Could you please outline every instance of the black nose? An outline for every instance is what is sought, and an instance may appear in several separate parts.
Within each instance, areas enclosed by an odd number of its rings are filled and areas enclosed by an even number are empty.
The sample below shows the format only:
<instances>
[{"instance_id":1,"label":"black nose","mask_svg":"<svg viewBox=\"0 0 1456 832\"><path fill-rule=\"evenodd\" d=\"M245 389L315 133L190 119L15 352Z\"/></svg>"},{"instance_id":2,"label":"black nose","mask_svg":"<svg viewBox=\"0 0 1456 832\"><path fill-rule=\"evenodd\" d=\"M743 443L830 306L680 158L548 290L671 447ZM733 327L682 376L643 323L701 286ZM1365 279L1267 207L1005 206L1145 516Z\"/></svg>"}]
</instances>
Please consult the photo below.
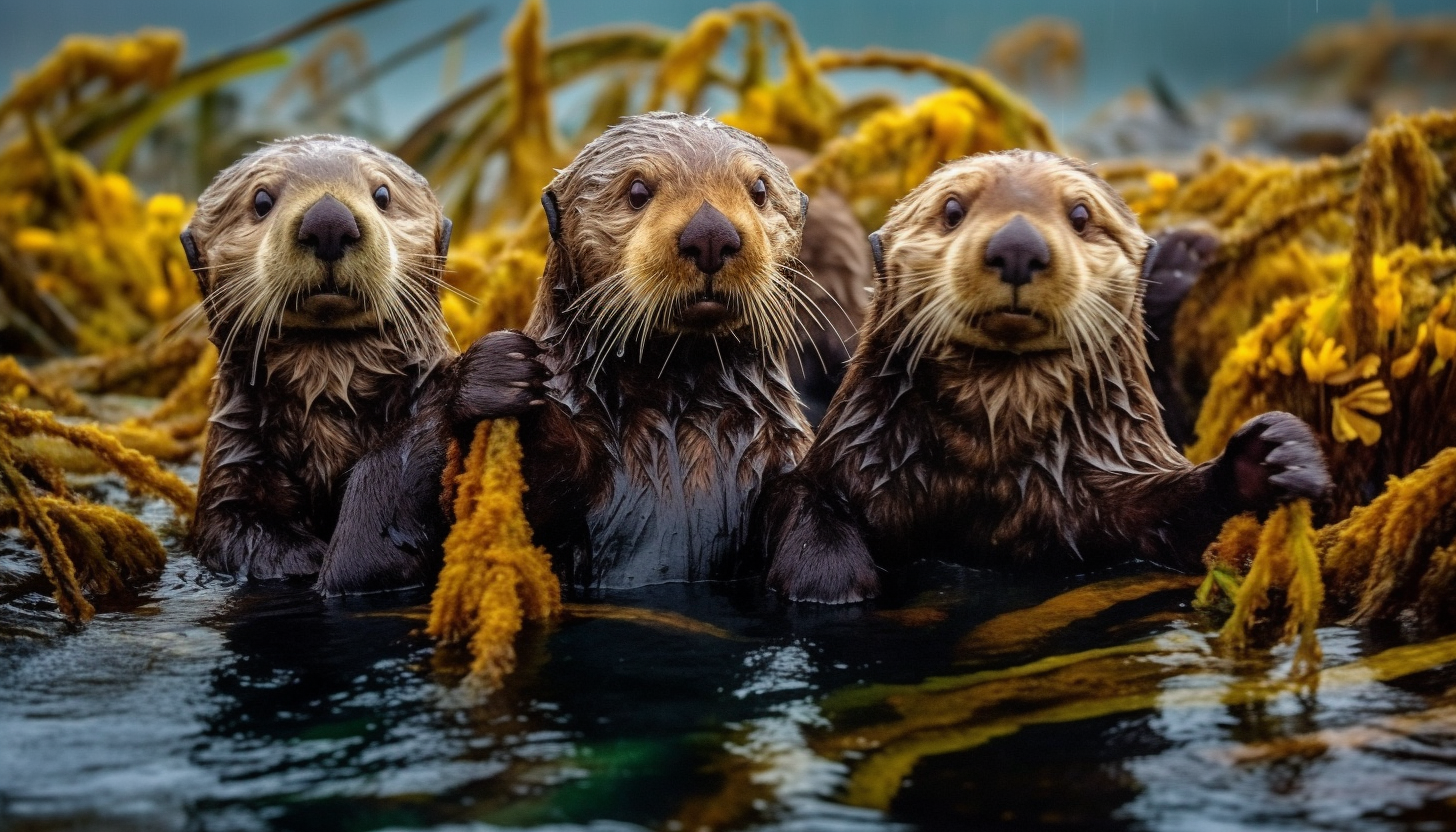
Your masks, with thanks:
<instances>
[{"instance_id":1,"label":"black nose","mask_svg":"<svg viewBox=\"0 0 1456 832\"><path fill-rule=\"evenodd\" d=\"M326 194L312 205L305 213L298 232L298 240L307 247L312 248L319 259L329 262L342 258L348 245L358 242L360 238L359 228L352 212L330 194Z\"/></svg>"},{"instance_id":2,"label":"black nose","mask_svg":"<svg viewBox=\"0 0 1456 832\"><path fill-rule=\"evenodd\" d=\"M1035 272L1046 269L1050 259L1050 253L1045 239L1023 216L1018 215L995 233L987 244L984 263L989 267L1000 271L1002 281L1015 286L1022 286L1032 281Z\"/></svg>"},{"instance_id":3,"label":"black nose","mask_svg":"<svg viewBox=\"0 0 1456 832\"><path fill-rule=\"evenodd\" d=\"M704 202L682 231L678 239L680 255L694 261L703 274L712 275L719 271L726 260L736 254L741 248L741 238L731 221L709 203Z\"/></svg>"}]
</instances>

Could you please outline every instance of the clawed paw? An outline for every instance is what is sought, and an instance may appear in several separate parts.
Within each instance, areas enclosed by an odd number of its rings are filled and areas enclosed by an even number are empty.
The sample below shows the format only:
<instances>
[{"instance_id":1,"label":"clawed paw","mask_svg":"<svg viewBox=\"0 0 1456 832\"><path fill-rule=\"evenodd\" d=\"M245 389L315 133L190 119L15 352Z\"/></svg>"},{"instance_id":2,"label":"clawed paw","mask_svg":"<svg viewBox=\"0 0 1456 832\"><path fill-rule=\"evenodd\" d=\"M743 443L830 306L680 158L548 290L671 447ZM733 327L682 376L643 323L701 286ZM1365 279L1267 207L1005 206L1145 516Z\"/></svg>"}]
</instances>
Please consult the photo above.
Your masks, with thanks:
<instances>
[{"instance_id":1,"label":"clawed paw","mask_svg":"<svg viewBox=\"0 0 1456 832\"><path fill-rule=\"evenodd\" d=\"M1242 507L1263 510L1294 499L1320 499L1331 489L1331 483L1323 453L1313 433L1305 422L1289 413L1270 412L1251 419L1230 439L1221 460L1231 475L1237 498Z\"/></svg>"},{"instance_id":2,"label":"clawed paw","mask_svg":"<svg viewBox=\"0 0 1456 832\"><path fill-rule=\"evenodd\" d=\"M535 341L517 331L496 331L474 342L459 359L456 368L457 389L452 402L452 415L455 421L467 423L481 420L523 415L546 401L545 384L552 374L538 358L543 350Z\"/></svg>"}]
</instances>

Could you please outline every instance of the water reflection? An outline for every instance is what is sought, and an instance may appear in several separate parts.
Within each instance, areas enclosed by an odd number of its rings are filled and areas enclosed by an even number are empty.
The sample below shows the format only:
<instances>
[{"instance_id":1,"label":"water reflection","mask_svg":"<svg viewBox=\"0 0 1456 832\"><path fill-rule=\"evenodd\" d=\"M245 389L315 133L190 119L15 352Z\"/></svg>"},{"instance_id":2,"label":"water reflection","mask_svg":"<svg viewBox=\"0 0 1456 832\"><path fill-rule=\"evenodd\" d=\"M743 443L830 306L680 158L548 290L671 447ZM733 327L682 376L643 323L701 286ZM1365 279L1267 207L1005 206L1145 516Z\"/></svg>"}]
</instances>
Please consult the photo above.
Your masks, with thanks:
<instances>
[{"instance_id":1,"label":"water reflection","mask_svg":"<svg viewBox=\"0 0 1456 832\"><path fill-rule=\"evenodd\" d=\"M521 668L503 691L482 702L458 690L459 658L436 654L422 630L425 592L325 601L298 586L229 586L200 574L192 559L178 555L148 594L69 634L42 597L31 595L0 608L0 825L17 828L252 829L695 829L1017 828L1076 825L1103 828L1385 828L1447 819L1456 790L1456 701L1445 693L1456 680L1448 670L1422 673L1387 684L1345 684L1258 701L1230 696L1242 678L1279 678L1287 655L1255 667L1218 660L1209 652L1209 623L1186 607L1186 593L1161 592L1045 633L1019 653L954 661L963 636L994 616L1035 605L1071 585L927 566L879 605L784 607L737 586L659 586L600 599L599 603L668 611L708 626L582 610L550 631L527 632L519 646ZM1036 659L1157 634L1161 648L1138 659L1157 706L1062 722L1024 725L966 750L920 757L885 812L844 805L851 777L871 752L830 753L832 738L893 723L894 709L831 710L824 704L871 683L913 685L929 677L1014 666ZM1363 631L1329 627L1321 633L1329 665L1349 663L1392 645ZM1048 701L1012 699L970 725L1046 708Z\"/></svg>"}]
</instances>

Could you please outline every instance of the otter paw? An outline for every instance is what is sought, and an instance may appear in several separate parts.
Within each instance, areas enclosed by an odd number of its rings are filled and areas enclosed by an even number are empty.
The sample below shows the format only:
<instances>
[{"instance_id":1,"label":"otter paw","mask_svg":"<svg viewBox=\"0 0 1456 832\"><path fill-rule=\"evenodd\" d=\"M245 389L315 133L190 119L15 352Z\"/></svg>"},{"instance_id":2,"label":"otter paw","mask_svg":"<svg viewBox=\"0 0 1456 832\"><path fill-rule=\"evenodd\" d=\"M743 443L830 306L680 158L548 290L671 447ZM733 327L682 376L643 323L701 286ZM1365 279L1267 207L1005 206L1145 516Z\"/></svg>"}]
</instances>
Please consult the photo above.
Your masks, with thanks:
<instances>
[{"instance_id":1,"label":"otter paw","mask_svg":"<svg viewBox=\"0 0 1456 832\"><path fill-rule=\"evenodd\" d=\"M795 601L835 604L855 603L878 596L880 589L876 567L858 530L845 521L825 516L809 508L799 507L779 529L774 539L772 562L766 579L768 587Z\"/></svg>"},{"instance_id":2,"label":"otter paw","mask_svg":"<svg viewBox=\"0 0 1456 832\"><path fill-rule=\"evenodd\" d=\"M1158 237L1158 247L1146 269L1147 288L1144 300L1145 314L1150 321L1172 321L1183 301L1211 259L1218 245L1217 237L1194 228L1181 228L1164 233Z\"/></svg>"},{"instance_id":3,"label":"otter paw","mask_svg":"<svg viewBox=\"0 0 1456 832\"><path fill-rule=\"evenodd\" d=\"M1264 509L1298 498L1319 499L1329 491L1331 483L1320 444L1305 422L1292 414L1281 412L1269 412L1253 418L1240 428L1229 441L1221 460L1230 475L1237 502L1245 508Z\"/></svg>"},{"instance_id":4,"label":"otter paw","mask_svg":"<svg viewBox=\"0 0 1456 832\"><path fill-rule=\"evenodd\" d=\"M550 371L537 359L542 350L533 340L516 331L496 331L474 342L460 357L456 366L457 387L451 405L451 417L458 423L470 423L482 420L525 415L534 407L545 403L545 381L551 377Z\"/></svg>"}]
</instances>

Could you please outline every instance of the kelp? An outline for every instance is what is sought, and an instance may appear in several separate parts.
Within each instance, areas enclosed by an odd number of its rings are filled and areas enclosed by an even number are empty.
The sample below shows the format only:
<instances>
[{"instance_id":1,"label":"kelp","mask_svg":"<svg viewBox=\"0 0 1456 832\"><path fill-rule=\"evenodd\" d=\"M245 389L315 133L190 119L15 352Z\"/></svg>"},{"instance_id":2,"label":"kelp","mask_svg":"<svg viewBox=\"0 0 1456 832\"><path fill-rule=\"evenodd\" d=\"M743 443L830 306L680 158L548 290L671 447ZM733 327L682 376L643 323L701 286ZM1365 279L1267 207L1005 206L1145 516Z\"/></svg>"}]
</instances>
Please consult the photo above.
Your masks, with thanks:
<instances>
[{"instance_id":1,"label":"kelp","mask_svg":"<svg viewBox=\"0 0 1456 832\"><path fill-rule=\"evenodd\" d=\"M1030 18L1013 28L996 34L977 62L1007 83L1019 89L1039 88L1064 94L1074 88L1082 73L1085 53L1081 32L1075 22L1062 18L1046 16Z\"/></svg>"},{"instance_id":2,"label":"kelp","mask_svg":"<svg viewBox=\"0 0 1456 832\"><path fill-rule=\"evenodd\" d=\"M1348 156L1303 163L1209 158L1204 170L1180 185L1143 219L1151 227L1197 221L1208 224L1221 241L1213 261L1186 300L1175 325L1175 354L1184 388L1202 402L1189 455L1196 462L1214 457L1242 422L1267 409L1287 410L1307 420L1324 439L1336 488L1329 503L1317 507L1319 521L1338 520L1379 492L1388 475L1406 475L1456 439L1456 420L1418 416L1451 413L1449 363L1456 350L1456 321L1451 318L1456 270L1456 211L1449 202L1450 168L1456 160L1456 116L1446 112L1391 119Z\"/></svg>"},{"instance_id":3,"label":"kelp","mask_svg":"<svg viewBox=\"0 0 1456 832\"><path fill-rule=\"evenodd\" d=\"M1077 622L1085 620L1120 604L1145 598L1155 593L1190 589L1198 585L1199 579L1184 575L1164 573L1148 573L1101 581L1072 589L1036 606L999 615L980 625L960 641L956 648L956 654L964 660L982 661L999 656L1030 651L1049 636Z\"/></svg>"},{"instance_id":4,"label":"kelp","mask_svg":"<svg viewBox=\"0 0 1456 832\"><path fill-rule=\"evenodd\" d=\"M1456 661L1456 635L1431 641L1391 648L1374 655L1324 669L1299 682L1259 675L1227 676L1228 667L1214 658L1202 642L1186 637L1171 637L1043 660L1024 666L913 685L846 691L856 706L887 705L897 713L897 719L827 733L813 740L814 747L826 755L847 760L852 768L843 796L848 803L886 810L911 772L926 757L966 751L1031 727L1158 709L1164 711L1246 705L1300 694L1306 683L1320 690L1340 690L1391 681ZM1162 684L1176 674L1183 680L1177 687ZM826 705L837 702L834 694Z\"/></svg>"},{"instance_id":5,"label":"kelp","mask_svg":"<svg viewBox=\"0 0 1456 832\"><path fill-rule=\"evenodd\" d=\"M545 8L538 0L523 3L505 36L506 64L445 102L394 148L405 160L456 195L450 206L455 219L487 216L495 224L518 225L523 217L536 218L539 189L593 132L568 142L551 114L550 95L595 75L601 81L595 100L584 108L587 124L598 130L626 114L665 107L695 112L713 104L720 119L771 141L816 152L864 127L876 115L890 116L903 106L885 95L848 101L829 83L830 74L844 70L884 69L929 75L962 95L942 101L941 143L921 149L935 135L924 114L936 108L928 102L908 111L921 117L876 124L855 147L878 145L886 173L896 159L913 157L921 167L971 152L1019 146L1053 148L1057 145L1043 116L983 70L936 56L883 50L809 52L790 17L771 3L751 3L703 12L679 34L648 28L601 30L549 42L544 38ZM901 171L870 184L856 179L852 197L887 204L903 194ZM736 71L724 67L723 50L741 41ZM968 128L968 137L946 145L951 124ZM811 193L818 184L810 178L804 185Z\"/></svg>"},{"instance_id":6,"label":"kelp","mask_svg":"<svg viewBox=\"0 0 1456 832\"><path fill-rule=\"evenodd\" d=\"M179 196L164 194L142 199L128 179L116 173L98 173L82 155L55 145L41 124L32 121L27 136L0 151L0 261L6 262L0 293L25 323L3 332L13 351L98 353L136 343L197 300L195 281L175 239L190 211Z\"/></svg>"},{"instance_id":7,"label":"kelp","mask_svg":"<svg viewBox=\"0 0 1456 832\"><path fill-rule=\"evenodd\" d=\"M1324 25L1313 30L1293 50L1261 73L1257 80L1264 84L1289 84L1298 87L1306 97L1333 99L1359 108L1381 112L1394 105L1408 106L1412 98L1419 100L1428 90L1447 97L1451 94L1450 79L1456 76L1456 21L1447 15L1395 19L1385 4L1373 4L1368 20ZM1449 97L1439 103L1451 104Z\"/></svg>"},{"instance_id":8,"label":"kelp","mask_svg":"<svg viewBox=\"0 0 1456 832\"><path fill-rule=\"evenodd\" d=\"M1199 594L1199 600L1207 606L1214 590L1227 592L1234 608L1221 629L1219 645L1226 653L1237 655L1247 650L1263 613L1271 613L1271 589L1278 588L1284 599L1279 614L1285 619L1279 641L1297 642L1291 674L1299 678L1309 678L1319 670L1322 654L1316 632L1323 607L1325 592L1310 519L1311 513L1307 500L1274 511L1257 536L1252 553L1244 548L1250 542L1247 515L1232 519L1211 549L1214 556L1229 560L1215 564ZM1243 558L1250 561L1241 581L1219 581L1215 576Z\"/></svg>"},{"instance_id":9,"label":"kelp","mask_svg":"<svg viewBox=\"0 0 1456 832\"><path fill-rule=\"evenodd\" d=\"M525 487L520 468L521 452L514 419L480 423L457 481L454 509L457 520L445 542L445 562L432 598L428 633L445 644L467 644L472 655L471 678L488 689L496 689L517 663L513 641L526 621L548 622L561 613L561 591L547 552L534 544L519 498Z\"/></svg>"},{"instance_id":10,"label":"kelp","mask_svg":"<svg viewBox=\"0 0 1456 832\"><path fill-rule=\"evenodd\" d=\"M9 496L0 507L0 524L20 529L41 554L41 567L52 586L60 611L73 621L87 621L95 610L82 590L103 594L120 590L134 580L154 573L165 562L165 553L155 533L139 520L113 507L87 501L70 489L64 473L47 454L39 454L19 441L26 437L39 436L57 439L100 458L135 491L160 497L171 504L179 517L189 517L196 506L193 490L177 476L160 468L153 458L129 449L94 425L65 425L49 413L0 403L0 483Z\"/></svg>"},{"instance_id":11,"label":"kelp","mask_svg":"<svg viewBox=\"0 0 1456 832\"><path fill-rule=\"evenodd\" d=\"M1456 448L1447 448L1411 475L1391 479L1383 493L1369 504L1355 509L1346 519L1312 532L1308 525L1309 510L1301 504L1274 513L1261 527L1247 516L1230 520L1210 555L1213 570L1227 575L1248 572L1241 580L1225 583L1222 591L1235 600L1235 610L1223 628L1223 639L1235 650L1245 647L1260 627L1281 626L1286 640L1299 633L1304 669L1319 662L1312 631L1321 620L1363 625L1403 620L1406 613L1414 614L1413 622L1426 633L1448 631L1456 624L1449 600L1456 594L1456 576L1452 552L1456 550ZM1272 590L1287 598L1284 609L1266 610Z\"/></svg>"}]
</instances>

